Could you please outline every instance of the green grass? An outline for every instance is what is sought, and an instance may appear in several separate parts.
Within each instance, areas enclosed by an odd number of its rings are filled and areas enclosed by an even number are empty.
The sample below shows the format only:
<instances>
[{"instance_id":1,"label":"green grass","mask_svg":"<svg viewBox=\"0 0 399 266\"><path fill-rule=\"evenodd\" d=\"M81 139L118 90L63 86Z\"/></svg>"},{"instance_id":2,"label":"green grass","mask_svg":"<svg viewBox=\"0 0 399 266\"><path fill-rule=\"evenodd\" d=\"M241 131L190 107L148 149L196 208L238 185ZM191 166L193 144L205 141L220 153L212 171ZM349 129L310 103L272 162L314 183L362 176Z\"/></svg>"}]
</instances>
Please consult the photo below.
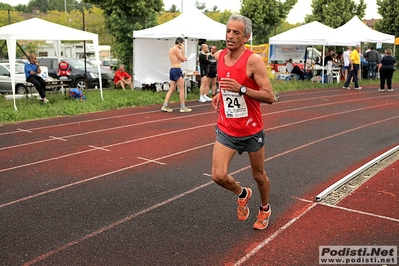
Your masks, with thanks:
<instances>
[{"instance_id":1,"label":"green grass","mask_svg":"<svg viewBox=\"0 0 399 266\"><path fill-rule=\"evenodd\" d=\"M100 90L86 90L84 93L87 99L85 101L71 100L60 93L48 93L47 96L51 103L49 104L44 104L38 101L36 97L17 99L16 104L18 111L14 111L14 104L13 100L6 100L5 97L0 97L0 124L11 123L30 120L63 116L69 116L99 111L116 109L136 106L161 105L165 99L166 92L159 92L155 93L150 91L132 90L121 90L103 89L104 102L100 98ZM309 81L291 81L271 80L272 85L274 90L278 92L320 88L327 88L342 87L343 82L330 84L313 83ZM187 95L187 102L199 99L199 90L197 89ZM367 80L361 80L359 84L364 85L374 84L378 88L379 81ZM395 71L393 80L394 84L399 82L399 76L398 71ZM174 93L171 98L171 102L179 102L178 94Z\"/></svg>"}]
</instances>

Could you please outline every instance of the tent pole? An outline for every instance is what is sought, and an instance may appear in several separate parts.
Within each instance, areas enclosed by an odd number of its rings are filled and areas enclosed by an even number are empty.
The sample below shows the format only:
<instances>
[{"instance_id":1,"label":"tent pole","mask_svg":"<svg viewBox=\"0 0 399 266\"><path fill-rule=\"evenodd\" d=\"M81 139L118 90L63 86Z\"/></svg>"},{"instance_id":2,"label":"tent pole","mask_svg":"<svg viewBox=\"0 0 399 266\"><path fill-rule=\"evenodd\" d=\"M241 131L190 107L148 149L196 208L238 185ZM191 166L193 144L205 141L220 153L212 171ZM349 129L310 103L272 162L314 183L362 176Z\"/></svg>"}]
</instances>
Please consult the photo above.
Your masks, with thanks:
<instances>
[{"instance_id":1,"label":"tent pole","mask_svg":"<svg viewBox=\"0 0 399 266\"><path fill-rule=\"evenodd\" d=\"M186 59L185 63L184 72L183 71L184 78L183 76L184 81L184 85L185 99L187 99L187 84L186 80L187 76L187 69L188 63ZM188 39L186 36L184 39L185 41L184 54L187 59L187 49Z\"/></svg>"}]
</instances>

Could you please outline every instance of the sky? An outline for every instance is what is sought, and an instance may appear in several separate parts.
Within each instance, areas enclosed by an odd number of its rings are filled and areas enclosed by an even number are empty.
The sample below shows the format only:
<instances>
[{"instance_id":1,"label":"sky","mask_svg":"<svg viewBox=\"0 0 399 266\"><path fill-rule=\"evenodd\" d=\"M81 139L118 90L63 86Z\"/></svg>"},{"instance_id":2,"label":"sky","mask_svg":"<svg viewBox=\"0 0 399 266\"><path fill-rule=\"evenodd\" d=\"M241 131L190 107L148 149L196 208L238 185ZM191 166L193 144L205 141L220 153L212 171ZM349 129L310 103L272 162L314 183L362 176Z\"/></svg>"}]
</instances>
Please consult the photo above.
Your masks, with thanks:
<instances>
[{"instance_id":1,"label":"sky","mask_svg":"<svg viewBox=\"0 0 399 266\"><path fill-rule=\"evenodd\" d=\"M312 0L298 0L297 4L294 7L290 12L287 18L287 21L292 24L304 22L305 14L311 14L311 4ZM212 7L216 5L220 11L227 9L233 12L237 12L240 10L241 0L197 0L201 3L205 3L208 9L212 9ZM366 13L364 19L377 19L382 17L377 13L377 6L375 0L364 0L367 5ZM190 2L193 6L196 0L184 0L183 4L183 0L164 0L165 9L169 9L174 3L181 11L181 5L190 4ZM13 6L20 4L27 4L30 0L0 0L0 2L7 3ZM184 11L184 5L183 8Z\"/></svg>"}]
</instances>

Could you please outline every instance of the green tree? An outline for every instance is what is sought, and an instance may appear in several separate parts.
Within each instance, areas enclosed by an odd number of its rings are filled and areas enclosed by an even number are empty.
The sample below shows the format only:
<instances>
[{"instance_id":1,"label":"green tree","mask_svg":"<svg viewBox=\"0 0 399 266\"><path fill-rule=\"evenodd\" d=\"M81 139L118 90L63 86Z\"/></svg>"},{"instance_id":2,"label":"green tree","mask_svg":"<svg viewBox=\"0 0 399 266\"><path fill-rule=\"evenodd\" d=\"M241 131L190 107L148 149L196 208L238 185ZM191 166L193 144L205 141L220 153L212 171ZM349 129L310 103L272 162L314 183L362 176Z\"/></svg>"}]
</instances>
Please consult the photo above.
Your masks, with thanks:
<instances>
[{"instance_id":1,"label":"green tree","mask_svg":"<svg viewBox=\"0 0 399 266\"><path fill-rule=\"evenodd\" d=\"M242 0L241 14L251 19L253 24L253 40L254 44L260 44L267 43L270 36L274 34L275 28L285 20L289 12L295 4L296 4L297 0L286 0L282 2L275 0Z\"/></svg>"},{"instance_id":2,"label":"green tree","mask_svg":"<svg viewBox=\"0 0 399 266\"><path fill-rule=\"evenodd\" d=\"M173 13L180 12L180 11L174 3L167 11L168 12Z\"/></svg>"},{"instance_id":3,"label":"green tree","mask_svg":"<svg viewBox=\"0 0 399 266\"><path fill-rule=\"evenodd\" d=\"M0 10L11 10L11 5L9 4L4 3L0 2Z\"/></svg>"},{"instance_id":4,"label":"green tree","mask_svg":"<svg viewBox=\"0 0 399 266\"><path fill-rule=\"evenodd\" d=\"M175 18L181 14L180 12L165 12L161 13L158 17L158 24L162 24Z\"/></svg>"},{"instance_id":5,"label":"green tree","mask_svg":"<svg viewBox=\"0 0 399 266\"><path fill-rule=\"evenodd\" d=\"M82 11L75 9L73 11L66 13L63 11L50 11L47 13L40 16L42 19L59 24L73 28L81 30L84 28L86 31L91 32L98 34L99 38L99 44L112 44L113 40L111 35L106 28L104 22L103 11L97 7L93 7L88 10L85 9ZM85 24L83 28L83 12L85 17Z\"/></svg>"},{"instance_id":6,"label":"green tree","mask_svg":"<svg viewBox=\"0 0 399 266\"><path fill-rule=\"evenodd\" d=\"M206 6L206 4L198 1L197 2L196 0L195 5L199 10L205 10ZM184 10L183 11L184 13Z\"/></svg>"},{"instance_id":7,"label":"green tree","mask_svg":"<svg viewBox=\"0 0 399 266\"><path fill-rule=\"evenodd\" d=\"M336 28L342 26L356 15L360 18L364 18L366 7L364 0L360 0L358 5L352 0L313 0L311 5L312 9L312 14L306 15L305 20L306 23L309 23L313 21L317 21L322 23L333 28Z\"/></svg>"},{"instance_id":8,"label":"green tree","mask_svg":"<svg viewBox=\"0 0 399 266\"><path fill-rule=\"evenodd\" d=\"M135 0L125 1L103 0L84 0L88 3L96 5L102 9L104 14L106 27L113 37L115 42L112 46L118 57L119 61L126 65L128 70L132 68L133 55L133 44L132 40L133 36L133 30L139 30L157 25L158 13L163 10L163 0Z\"/></svg>"},{"instance_id":9,"label":"green tree","mask_svg":"<svg viewBox=\"0 0 399 266\"><path fill-rule=\"evenodd\" d=\"M50 0L52 1L46 0L30 0L27 6L30 13L31 11L32 13L33 8L38 8L41 13L46 13L51 10L65 11L65 6L67 12L73 10L78 3L77 0Z\"/></svg>"},{"instance_id":10,"label":"green tree","mask_svg":"<svg viewBox=\"0 0 399 266\"><path fill-rule=\"evenodd\" d=\"M377 9L382 18L381 20L377 21L375 26L378 31L397 36L399 36L399 18L398 16L399 12L399 8L398 1L396 0L377 0Z\"/></svg>"},{"instance_id":11,"label":"green tree","mask_svg":"<svg viewBox=\"0 0 399 266\"><path fill-rule=\"evenodd\" d=\"M0 27L4 26L18 22L23 21L24 19L20 12L14 11L13 10L8 13L8 10L0 10Z\"/></svg>"}]
</instances>

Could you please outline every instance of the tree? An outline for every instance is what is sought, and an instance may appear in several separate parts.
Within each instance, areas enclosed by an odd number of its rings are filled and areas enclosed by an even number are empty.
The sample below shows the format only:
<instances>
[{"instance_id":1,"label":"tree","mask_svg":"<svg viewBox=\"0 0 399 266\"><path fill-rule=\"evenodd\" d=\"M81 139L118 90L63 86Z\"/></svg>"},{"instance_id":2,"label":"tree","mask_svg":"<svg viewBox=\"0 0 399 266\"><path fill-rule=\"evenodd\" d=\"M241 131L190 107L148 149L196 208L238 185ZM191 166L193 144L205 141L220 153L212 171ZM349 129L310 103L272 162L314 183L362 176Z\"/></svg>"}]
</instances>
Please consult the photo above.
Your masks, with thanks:
<instances>
[{"instance_id":1,"label":"tree","mask_svg":"<svg viewBox=\"0 0 399 266\"><path fill-rule=\"evenodd\" d=\"M99 44L110 44L113 42L112 35L110 35L104 24L104 20L103 13L101 9L97 7L93 7L87 10L85 8L81 11L76 9L66 14L64 11L49 11L45 14L43 14L39 17L45 20L73 28L81 30L84 28L86 31L91 32L98 34L99 38ZM83 14L84 12L85 20L85 27L83 27Z\"/></svg>"},{"instance_id":2,"label":"tree","mask_svg":"<svg viewBox=\"0 0 399 266\"><path fill-rule=\"evenodd\" d=\"M163 10L163 0L135 0L125 1L103 0L85 0L85 2L99 6L103 11L106 27L113 37L115 42L113 48L117 54L119 61L126 65L127 69L131 69L133 62L133 44L132 40L133 36L133 30L139 30L157 25L158 13Z\"/></svg>"},{"instance_id":3,"label":"tree","mask_svg":"<svg viewBox=\"0 0 399 266\"><path fill-rule=\"evenodd\" d=\"M377 9L382 18L381 20L377 21L375 26L378 31L397 36L399 36L399 18L397 15L399 12L399 6L397 2L397 0L377 0Z\"/></svg>"},{"instance_id":4,"label":"tree","mask_svg":"<svg viewBox=\"0 0 399 266\"><path fill-rule=\"evenodd\" d=\"M174 3L169 9L169 10L166 11L172 13L180 12L180 11Z\"/></svg>"},{"instance_id":5,"label":"tree","mask_svg":"<svg viewBox=\"0 0 399 266\"><path fill-rule=\"evenodd\" d=\"M197 2L196 0L195 5L199 10L204 10L206 8L206 4L198 1Z\"/></svg>"},{"instance_id":6,"label":"tree","mask_svg":"<svg viewBox=\"0 0 399 266\"><path fill-rule=\"evenodd\" d=\"M158 23L159 25L171 20L175 18L181 14L180 12L164 12L158 16Z\"/></svg>"},{"instance_id":7,"label":"tree","mask_svg":"<svg viewBox=\"0 0 399 266\"><path fill-rule=\"evenodd\" d=\"M11 10L11 5L9 4L7 4L0 2L0 10Z\"/></svg>"},{"instance_id":8,"label":"tree","mask_svg":"<svg viewBox=\"0 0 399 266\"><path fill-rule=\"evenodd\" d=\"M0 10L0 27L8 25L14 23L19 22L24 20L24 18L21 14L20 12L12 11L11 10L8 14L8 10Z\"/></svg>"},{"instance_id":9,"label":"tree","mask_svg":"<svg viewBox=\"0 0 399 266\"><path fill-rule=\"evenodd\" d=\"M74 9L78 2L75 0L50 0L52 1L44 0L30 0L27 6L29 11L32 12L34 8L38 8L41 13L46 13L51 10L65 11L65 4L68 12Z\"/></svg>"},{"instance_id":10,"label":"tree","mask_svg":"<svg viewBox=\"0 0 399 266\"><path fill-rule=\"evenodd\" d=\"M282 2L275 0L243 0L240 13L245 16L251 19L253 24L253 42L258 44L267 43L270 36L274 33L275 29L279 24L285 20L289 12L295 4L296 4L297 0L286 0Z\"/></svg>"},{"instance_id":11,"label":"tree","mask_svg":"<svg viewBox=\"0 0 399 266\"><path fill-rule=\"evenodd\" d=\"M306 15L305 20L306 23L309 23L313 21L317 21L322 23L333 28L336 28L342 26L356 15L360 18L364 18L366 7L364 0L360 0L359 4L357 4L352 0L312 0L312 14Z\"/></svg>"}]
</instances>

